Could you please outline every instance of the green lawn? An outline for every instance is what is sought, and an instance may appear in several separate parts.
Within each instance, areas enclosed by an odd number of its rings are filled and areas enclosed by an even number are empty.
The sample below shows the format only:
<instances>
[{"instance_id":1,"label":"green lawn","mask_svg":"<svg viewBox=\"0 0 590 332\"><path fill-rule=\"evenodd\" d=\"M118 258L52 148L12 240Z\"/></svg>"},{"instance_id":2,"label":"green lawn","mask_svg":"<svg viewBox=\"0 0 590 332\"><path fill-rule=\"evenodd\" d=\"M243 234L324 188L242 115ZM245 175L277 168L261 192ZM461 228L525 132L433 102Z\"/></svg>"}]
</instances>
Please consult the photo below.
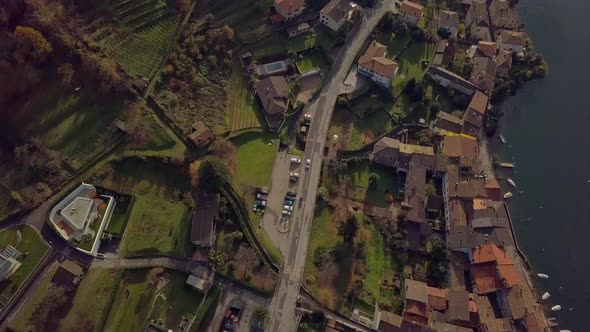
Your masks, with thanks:
<instances>
[{"instance_id":1,"label":"green lawn","mask_svg":"<svg viewBox=\"0 0 590 332\"><path fill-rule=\"evenodd\" d=\"M139 331L143 329L149 318L161 319L165 325L171 328L177 328L182 316L191 319L192 312L196 310L203 297L202 294L184 284L187 274L165 270L163 278L170 282L157 294L155 285L156 279L149 270L141 270L127 270L125 276L119 286L104 329L106 331ZM157 296L162 298L156 300Z\"/></svg>"},{"instance_id":2,"label":"green lawn","mask_svg":"<svg viewBox=\"0 0 590 332\"><path fill-rule=\"evenodd\" d=\"M256 59L260 59L266 57L283 56L287 57L287 49L277 34L272 35L254 43L248 46L248 50L249 48Z\"/></svg>"},{"instance_id":3,"label":"green lawn","mask_svg":"<svg viewBox=\"0 0 590 332\"><path fill-rule=\"evenodd\" d=\"M161 162L157 159L145 159L127 158L111 164L106 168L113 173L104 179L99 176L96 180L100 185L120 192L131 193L136 197L120 246L122 253L128 255L143 253L157 254L165 254L181 256L186 255L190 245L189 237L190 233L190 224L187 220L188 207L179 201L179 195L189 190L188 178L184 170Z\"/></svg>"},{"instance_id":4,"label":"green lawn","mask_svg":"<svg viewBox=\"0 0 590 332\"><path fill-rule=\"evenodd\" d=\"M389 290L381 290L379 281L386 279L391 281L394 275L395 271L399 271L400 267L396 266L391 255L386 250L386 243L381 233L372 225L367 225L368 228L371 234L371 240L368 247L365 262L368 272L366 276L364 284L366 289L372 293L380 304L393 305L393 291Z\"/></svg>"},{"instance_id":5,"label":"green lawn","mask_svg":"<svg viewBox=\"0 0 590 332\"><path fill-rule=\"evenodd\" d=\"M110 221L106 231L115 234L123 234L131 210L133 206L134 201L131 196L123 195L119 195L116 200L116 204Z\"/></svg>"},{"instance_id":6,"label":"green lawn","mask_svg":"<svg viewBox=\"0 0 590 332\"><path fill-rule=\"evenodd\" d=\"M75 330L94 331L102 331L102 326L106 320L109 313L111 304L113 300L120 281L121 274L121 270L97 269L90 269L86 274L78 287L74 296L72 306L68 313L60 322L60 330L69 331Z\"/></svg>"},{"instance_id":7,"label":"green lawn","mask_svg":"<svg viewBox=\"0 0 590 332\"><path fill-rule=\"evenodd\" d=\"M386 192L390 192L394 193L397 186L397 181L395 173L392 169L365 161L360 161L358 162L349 162L347 171L342 172L345 178L347 183L356 187L354 194L354 198L357 200L364 201L368 204L384 207L390 205L385 199ZM372 172L379 176L379 180L374 188L369 188L369 176Z\"/></svg>"},{"instance_id":8,"label":"green lawn","mask_svg":"<svg viewBox=\"0 0 590 332\"><path fill-rule=\"evenodd\" d=\"M424 69L421 65L421 60L431 61L435 49L435 45L431 43L421 42L412 42L397 58L396 60L399 64L399 68L398 72L394 78L393 85L394 93L397 94L402 91L408 81L412 78L415 78L420 81L424 74Z\"/></svg>"},{"instance_id":9,"label":"green lawn","mask_svg":"<svg viewBox=\"0 0 590 332\"><path fill-rule=\"evenodd\" d=\"M336 37L335 35L326 29L321 28L316 32L309 32L301 34L292 38L288 38L285 34L283 42L289 51L291 51L295 53L299 53L319 46L325 52L329 52L334 45Z\"/></svg>"},{"instance_id":10,"label":"green lawn","mask_svg":"<svg viewBox=\"0 0 590 332\"><path fill-rule=\"evenodd\" d=\"M23 307L19 310L17 314L10 323L10 329L14 331L29 331L44 330L40 327L46 326L47 321L52 319L49 312L50 308L54 301L64 294L64 290L60 287L55 287L51 282L52 277L59 265L55 264L44 277L34 293L32 295L25 303ZM49 307L46 309L37 309L40 307Z\"/></svg>"},{"instance_id":11,"label":"green lawn","mask_svg":"<svg viewBox=\"0 0 590 332\"><path fill-rule=\"evenodd\" d=\"M124 108L122 97L111 96L97 100L94 96L94 87L82 87L80 93L66 94L57 79L52 85L48 86L44 94L32 101L30 110L31 114L30 124L25 130L25 135L29 137L37 137L43 145L60 153L76 168L80 167L86 162L109 145L116 139L116 135L108 129L110 125Z\"/></svg>"},{"instance_id":12,"label":"green lawn","mask_svg":"<svg viewBox=\"0 0 590 332\"><path fill-rule=\"evenodd\" d=\"M237 146L237 152L238 168L236 173L235 181L238 185L245 186L268 186L270 180L274 158L278 148L278 140L276 134L268 132L247 132L230 139ZM269 147L268 143L272 143Z\"/></svg>"},{"instance_id":13,"label":"green lawn","mask_svg":"<svg viewBox=\"0 0 590 332\"><path fill-rule=\"evenodd\" d=\"M181 203L177 203L155 198L139 196L136 200L133 207L127 228L122 240L121 247L122 254L127 256L137 254L158 254L180 256L188 255L188 251L190 244L190 223L188 219L188 214L189 210L187 206Z\"/></svg>"},{"instance_id":14,"label":"green lawn","mask_svg":"<svg viewBox=\"0 0 590 332\"><path fill-rule=\"evenodd\" d=\"M323 69L324 68L329 67L329 61L321 50L317 49L313 49L308 51L301 53L298 57L296 64L300 73L303 73L315 68Z\"/></svg>"},{"instance_id":15,"label":"green lawn","mask_svg":"<svg viewBox=\"0 0 590 332\"><path fill-rule=\"evenodd\" d=\"M23 225L11 228L0 232L0 250L10 244L23 254L18 260L22 264L18 270L8 279L0 282L0 297L3 302L11 298L14 294L37 265L42 258L46 253L49 247L41 238L33 228L29 226ZM20 243L17 244L18 240L17 231L20 231L21 237Z\"/></svg>"},{"instance_id":16,"label":"green lawn","mask_svg":"<svg viewBox=\"0 0 590 332\"><path fill-rule=\"evenodd\" d=\"M390 58L397 56L400 51L402 51L411 39L410 35L408 34L402 37L399 37L392 33L391 34L379 33L375 39L380 43L387 46L387 56Z\"/></svg>"},{"instance_id":17,"label":"green lawn","mask_svg":"<svg viewBox=\"0 0 590 332\"><path fill-rule=\"evenodd\" d=\"M351 135L350 142L348 148L349 150L358 149L372 142L381 135L393 129L391 118L385 111L381 110L367 115L360 119L356 119L353 125Z\"/></svg>"},{"instance_id":18,"label":"green lawn","mask_svg":"<svg viewBox=\"0 0 590 332\"><path fill-rule=\"evenodd\" d=\"M341 240L337 235L337 225L331 221L331 216L333 211L322 202L318 202L314 216L309 242L307 259L305 269L305 275L311 274L313 275L319 272L315 265L313 263L313 252L319 247L333 248Z\"/></svg>"},{"instance_id":19,"label":"green lawn","mask_svg":"<svg viewBox=\"0 0 590 332\"><path fill-rule=\"evenodd\" d=\"M226 113L229 117L228 121L232 131L253 128L259 128L263 126L264 120L261 108L255 96L249 88L248 79L238 61L233 61L231 75L227 90L228 100L228 110Z\"/></svg>"}]
</instances>

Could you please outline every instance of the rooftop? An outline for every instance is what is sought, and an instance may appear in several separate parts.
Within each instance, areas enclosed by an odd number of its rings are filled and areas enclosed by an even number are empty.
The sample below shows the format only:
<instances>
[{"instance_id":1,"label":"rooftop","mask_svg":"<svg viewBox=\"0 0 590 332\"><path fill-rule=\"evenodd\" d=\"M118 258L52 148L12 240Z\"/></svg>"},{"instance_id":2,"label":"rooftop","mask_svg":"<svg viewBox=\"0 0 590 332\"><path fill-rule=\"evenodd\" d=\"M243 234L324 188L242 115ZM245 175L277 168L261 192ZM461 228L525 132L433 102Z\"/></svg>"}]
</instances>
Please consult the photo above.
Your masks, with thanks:
<instances>
[{"instance_id":1,"label":"rooftop","mask_svg":"<svg viewBox=\"0 0 590 332\"><path fill-rule=\"evenodd\" d=\"M421 17L423 9L423 6L420 5L408 0L404 0L401 4L400 8L400 12L409 15L419 18Z\"/></svg>"},{"instance_id":2,"label":"rooftop","mask_svg":"<svg viewBox=\"0 0 590 332\"><path fill-rule=\"evenodd\" d=\"M96 208L93 200L89 198L85 197L76 197L75 199L62 209L60 213L71 227L78 231L83 229L87 220L88 220L92 213Z\"/></svg>"}]
</instances>

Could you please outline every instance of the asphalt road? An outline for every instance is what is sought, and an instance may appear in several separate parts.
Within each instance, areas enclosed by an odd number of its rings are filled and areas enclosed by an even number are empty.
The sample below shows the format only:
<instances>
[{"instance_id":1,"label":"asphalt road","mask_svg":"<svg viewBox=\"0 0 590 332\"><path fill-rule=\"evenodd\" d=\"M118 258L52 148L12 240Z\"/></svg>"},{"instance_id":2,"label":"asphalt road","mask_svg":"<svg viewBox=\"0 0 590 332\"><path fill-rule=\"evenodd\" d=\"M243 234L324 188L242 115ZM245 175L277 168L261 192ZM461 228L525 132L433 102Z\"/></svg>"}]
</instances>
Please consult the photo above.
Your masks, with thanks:
<instances>
[{"instance_id":1,"label":"asphalt road","mask_svg":"<svg viewBox=\"0 0 590 332\"><path fill-rule=\"evenodd\" d=\"M298 185L298 194L304 198L304 204L302 208L297 210L293 218L290 232L286 243L285 264L279 276L280 280L271 304L269 322L267 326L267 331L295 331L297 327L295 313L296 302L299 294L300 283L305 265L309 241L309 237L314 210L317 189L319 182L325 142L334 107L341 84L346 76L356 56L382 16L389 10L393 9L394 0L382 0L375 8L367 11L356 31L348 41L340 57L332 66L320 95L310 106L307 112L311 113L313 118L303 159L309 159L313 162L309 170L300 172L301 178Z\"/></svg>"}]
</instances>

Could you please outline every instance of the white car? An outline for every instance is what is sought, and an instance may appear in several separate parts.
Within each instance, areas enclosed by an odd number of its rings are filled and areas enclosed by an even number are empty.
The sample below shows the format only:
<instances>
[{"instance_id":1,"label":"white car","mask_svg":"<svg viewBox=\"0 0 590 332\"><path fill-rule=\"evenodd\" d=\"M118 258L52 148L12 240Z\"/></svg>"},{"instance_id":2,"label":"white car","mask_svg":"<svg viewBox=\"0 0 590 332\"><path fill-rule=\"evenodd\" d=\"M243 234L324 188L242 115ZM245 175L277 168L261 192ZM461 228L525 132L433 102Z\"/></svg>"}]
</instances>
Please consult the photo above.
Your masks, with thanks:
<instances>
[{"instance_id":1,"label":"white car","mask_svg":"<svg viewBox=\"0 0 590 332\"><path fill-rule=\"evenodd\" d=\"M292 172L291 171L290 176L295 178L299 178L299 174L296 172Z\"/></svg>"},{"instance_id":2,"label":"white car","mask_svg":"<svg viewBox=\"0 0 590 332\"><path fill-rule=\"evenodd\" d=\"M290 162L294 164L300 164L301 160L298 158L293 157L293 158L290 159Z\"/></svg>"},{"instance_id":3,"label":"white car","mask_svg":"<svg viewBox=\"0 0 590 332\"><path fill-rule=\"evenodd\" d=\"M305 164L305 168L310 168L311 162L311 160L309 159L307 159Z\"/></svg>"},{"instance_id":4,"label":"white car","mask_svg":"<svg viewBox=\"0 0 590 332\"><path fill-rule=\"evenodd\" d=\"M293 211L293 206L285 205L284 204L283 209L286 211Z\"/></svg>"}]
</instances>

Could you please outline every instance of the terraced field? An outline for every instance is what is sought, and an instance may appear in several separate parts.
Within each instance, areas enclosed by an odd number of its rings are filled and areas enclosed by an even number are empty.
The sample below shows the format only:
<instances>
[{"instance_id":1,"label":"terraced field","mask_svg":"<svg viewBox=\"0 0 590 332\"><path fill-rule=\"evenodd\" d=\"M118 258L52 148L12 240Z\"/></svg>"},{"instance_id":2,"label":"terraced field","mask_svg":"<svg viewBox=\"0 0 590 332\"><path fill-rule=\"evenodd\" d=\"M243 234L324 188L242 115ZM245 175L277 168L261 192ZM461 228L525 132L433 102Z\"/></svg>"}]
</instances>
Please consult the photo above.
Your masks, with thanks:
<instances>
[{"instance_id":1,"label":"terraced field","mask_svg":"<svg viewBox=\"0 0 590 332\"><path fill-rule=\"evenodd\" d=\"M164 59L169 49L173 46L179 21L178 15L163 0L113 0L111 4L112 20L118 24L122 31L108 35L102 40L102 44L108 54L112 56L129 73L136 76L151 78L158 66Z\"/></svg>"}]
</instances>

